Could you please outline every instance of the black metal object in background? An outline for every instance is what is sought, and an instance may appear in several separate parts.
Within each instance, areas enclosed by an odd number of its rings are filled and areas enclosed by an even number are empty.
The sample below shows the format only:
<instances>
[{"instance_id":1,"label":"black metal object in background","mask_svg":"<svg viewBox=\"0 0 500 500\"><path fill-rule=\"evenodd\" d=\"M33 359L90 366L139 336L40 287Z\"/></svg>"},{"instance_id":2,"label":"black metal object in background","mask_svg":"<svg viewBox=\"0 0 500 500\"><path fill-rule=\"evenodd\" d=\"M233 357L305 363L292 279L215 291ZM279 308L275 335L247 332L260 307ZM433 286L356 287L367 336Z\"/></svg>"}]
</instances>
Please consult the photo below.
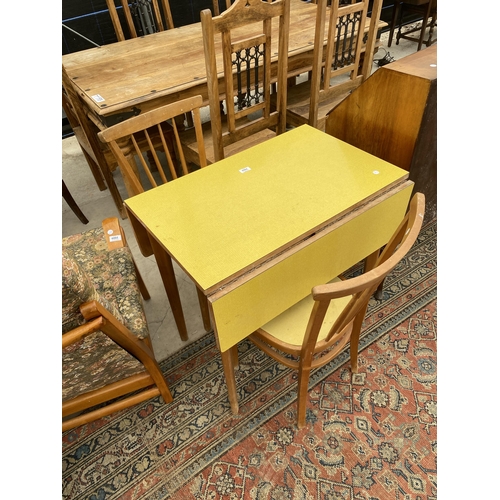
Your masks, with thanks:
<instances>
[{"instance_id":1,"label":"black metal object in background","mask_svg":"<svg viewBox=\"0 0 500 500\"><path fill-rule=\"evenodd\" d=\"M117 41L105 0L62 0L62 23L87 38L99 45L105 45ZM212 0L170 0L170 4L174 25L179 26L200 22L200 14L201 10L212 7ZM62 55L91 48L92 44L67 29L62 28ZM121 2L116 2L118 8L119 16L121 11ZM223 11L222 6L225 0L219 0L220 7ZM132 0L128 3L133 4Z\"/></svg>"}]
</instances>

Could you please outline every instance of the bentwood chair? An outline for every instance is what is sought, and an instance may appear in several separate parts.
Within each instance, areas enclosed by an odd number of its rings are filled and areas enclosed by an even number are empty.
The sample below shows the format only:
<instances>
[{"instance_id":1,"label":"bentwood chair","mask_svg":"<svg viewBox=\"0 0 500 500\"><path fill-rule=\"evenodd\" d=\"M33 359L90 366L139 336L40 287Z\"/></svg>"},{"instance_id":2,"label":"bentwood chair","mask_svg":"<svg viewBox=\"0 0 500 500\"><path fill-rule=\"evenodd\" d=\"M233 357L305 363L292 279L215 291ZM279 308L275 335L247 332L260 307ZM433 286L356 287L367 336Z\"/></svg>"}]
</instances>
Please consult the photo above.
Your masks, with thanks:
<instances>
[{"instance_id":1,"label":"bentwood chair","mask_svg":"<svg viewBox=\"0 0 500 500\"><path fill-rule=\"evenodd\" d=\"M134 38L165 30L165 29L173 29L174 25L169 3L169 0L161 0L161 9L159 0L136 0L129 4L128 0L120 0L120 5L117 10L116 0L106 0L109 12L118 41L124 40L127 38Z\"/></svg>"},{"instance_id":2,"label":"bentwood chair","mask_svg":"<svg viewBox=\"0 0 500 500\"><path fill-rule=\"evenodd\" d=\"M359 0L347 3L340 3L341 0L331 0L331 6L327 8L327 0L317 0L317 12L312 67L309 79L288 89L287 104L287 124L291 126L299 126L305 123L324 131L327 113L370 75L377 36L377 28L383 0L374 0L368 33L365 29L369 0Z\"/></svg>"},{"instance_id":3,"label":"bentwood chair","mask_svg":"<svg viewBox=\"0 0 500 500\"><path fill-rule=\"evenodd\" d=\"M198 153L197 164L204 168L207 164L205 150L200 111L203 102L201 96L194 96L161 107L139 115L112 126L98 133L100 140L109 146L114 155L124 179L130 197L189 173L188 163L186 159L180 139L180 131L185 128L184 118L186 113L192 114L194 121L194 130Z\"/></svg>"},{"instance_id":4,"label":"bentwood chair","mask_svg":"<svg viewBox=\"0 0 500 500\"><path fill-rule=\"evenodd\" d=\"M408 212L390 240L381 252L377 252L367 259L367 271L362 275L349 279L336 278L329 283L313 287L311 295L299 302L252 334L249 338L254 344L283 365L298 370L298 400L297 424L300 429L305 426L308 394L308 386L311 370L325 365L341 352L350 340L350 349L351 369L354 374L358 372L357 361L359 336L370 298L384 279L404 257L416 240L422 225L425 208L425 196L417 192L412 198Z\"/></svg>"},{"instance_id":5,"label":"bentwood chair","mask_svg":"<svg viewBox=\"0 0 500 500\"><path fill-rule=\"evenodd\" d=\"M165 403L172 402L172 396L154 355L141 298L149 299L149 295L125 241L125 235L116 218L110 218L103 221L102 227L62 239L62 430L65 431L160 395Z\"/></svg>"},{"instance_id":6,"label":"bentwood chair","mask_svg":"<svg viewBox=\"0 0 500 500\"><path fill-rule=\"evenodd\" d=\"M206 9L201 12L201 22L203 35L210 114L210 120L205 127L205 139L207 159L208 163L212 163L262 142L284 132L286 127L286 104L290 0L278 0L271 2L264 0L237 0L221 15L213 17L210 10ZM277 47L277 82L276 107L272 111L271 94L272 81L271 58L276 59L271 46ZM196 145L193 135L188 132L183 136L182 141L188 151L196 153ZM254 34L244 37L236 35L234 31L244 26L251 26ZM217 65L216 42L220 37L223 66ZM223 118L221 112L221 104L224 100L226 110ZM279 27L279 31L272 31L273 22ZM222 74L222 84L218 81Z\"/></svg>"}]
</instances>

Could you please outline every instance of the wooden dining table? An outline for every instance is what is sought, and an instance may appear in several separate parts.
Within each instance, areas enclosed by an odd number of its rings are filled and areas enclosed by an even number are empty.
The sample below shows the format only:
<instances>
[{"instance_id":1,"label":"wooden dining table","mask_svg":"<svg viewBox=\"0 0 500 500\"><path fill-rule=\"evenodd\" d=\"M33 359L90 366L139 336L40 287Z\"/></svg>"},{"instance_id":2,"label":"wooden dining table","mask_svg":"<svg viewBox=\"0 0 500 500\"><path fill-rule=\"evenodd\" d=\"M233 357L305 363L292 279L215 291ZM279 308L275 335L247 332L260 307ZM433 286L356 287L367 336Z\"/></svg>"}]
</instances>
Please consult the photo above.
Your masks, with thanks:
<instances>
[{"instance_id":1,"label":"wooden dining table","mask_svg":"<svg viewBox=\"0 0 500 500\"><path fill-rule=\"evenodd\" d=\"M133 115L190 96L200 94L207 100L206 75L201 23L192 24L62 56L62 63L71 81L89 112L95 116L105 127ZM316 4L305 2L301 0L291 0L289 38L289 54L288 73L291 77L307 71L311 68L316 14ZM258 25L241 27L242 36L248 36L258 29ZM371 20L367 19L367 29ZM273 53L277 55L277 46Z\"/></svg>"},{"instance_id":2,"label":"wooden dining table","mask_svg":"<svg viewBox=\"0 0 500 500\"><path fill-rule=\"evenodd\" d=\"M407 180L409 173L308 125L304 125L171 182L125 200L125 205L140 249L144 256L155 255L180 333L187 333L172 263L176 261L196 285L201 304L206 303L204 323L209 329L212 324L221 355L232 411L238 413L238 392L234 372L237 344L257 329L309 294L313 286L327 282L385 245L403 217L412 192L413 182Z\"/></svg>"},{"instance_id":3,"label":"wooden dining table","mask_svg":"<svg viewBox=\"0 0 500 500\"><path fill-rule=\"evenodd\" d=\"M97 134L100 130L131 117L166 104L195 95L201 95L208 105L207 84L201 22L172 29L62 56L63 71L83 116L93 120L90 124L82 124L105 178L112 182ZM300 0L290 0L289 51L288 74L290 78L309 71L312 67L313 47L317 5ZM243 37L252 36L259 27L247 26L240 29ZM113 195L118 209L123 215L122 202L116 189ZM365 32L369 31L371 18L367 18ZM377 29L387 24L377 19ZM366 46L374 46L367 39ZM276 58L277 46L273 52ZM272 29L278 29L277 23Z\"/></svg>"}]
</instances>

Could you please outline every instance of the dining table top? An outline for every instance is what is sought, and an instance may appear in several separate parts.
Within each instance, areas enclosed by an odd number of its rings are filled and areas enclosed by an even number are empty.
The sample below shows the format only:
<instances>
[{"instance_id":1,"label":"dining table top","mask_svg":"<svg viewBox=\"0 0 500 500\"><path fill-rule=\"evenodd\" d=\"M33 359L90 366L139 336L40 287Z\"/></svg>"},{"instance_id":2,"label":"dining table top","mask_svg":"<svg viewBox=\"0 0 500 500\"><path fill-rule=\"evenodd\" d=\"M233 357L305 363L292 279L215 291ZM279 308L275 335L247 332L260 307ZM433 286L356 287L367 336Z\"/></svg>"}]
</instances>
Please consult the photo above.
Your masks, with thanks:
<instances>
[{"instance_id":1,"label":"dining table top","mask_svg":"<svg viewBox=\"0 0 500 500\"><path fill-rule=\"evenodd\" d=\"M200 94L208 102L204 53L201 25L200 22L144 36L122 41L62 56L62 63L70 79L89 111L106 126L132 115L190 96ZM299 0L291 0L290 12L288 77L294 76L307 71L312 67L312 56L317 5ZM255 35L260 28L258 24L240 28L242 36ZM271 51L277 59L277 45ZM366 31L371 20L367 17ZM276 21L272 29L278 29ZM275 45L278 37L273 37Z\"/></svg>"}]
</instances>

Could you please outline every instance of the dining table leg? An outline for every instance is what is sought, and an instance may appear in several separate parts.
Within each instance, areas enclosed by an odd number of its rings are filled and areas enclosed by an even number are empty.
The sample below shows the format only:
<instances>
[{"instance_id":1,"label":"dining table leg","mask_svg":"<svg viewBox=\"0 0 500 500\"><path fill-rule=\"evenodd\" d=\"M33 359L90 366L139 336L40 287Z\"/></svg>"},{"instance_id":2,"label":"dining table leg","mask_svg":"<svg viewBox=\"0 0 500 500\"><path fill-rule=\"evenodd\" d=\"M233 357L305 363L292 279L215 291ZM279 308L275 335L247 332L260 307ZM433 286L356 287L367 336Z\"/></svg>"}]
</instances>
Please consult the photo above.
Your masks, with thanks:
<instances>
[{"instance_id":1,"label":"dining table leg","mask_svg":"<svg viewBox=\"0 0 500 500\"><path fill-rule=\"evenodd\" d=\"M208 301L206 296L203 291L196 287L202 318L205 331L207 332L211 331L211 324L208 305Z\"/></svg>"},{"instance_id":2,"label":"dining table leg","mask_svg":"<svg viewBox=\"0 0 500 500\"><path fill-rule=\"evenodd\" d=\"M151 246L154 253L157 264L167 295L172 311L180 336L183 341L187 341L188 339L187 329L183 312L172 260L170 256L157 241L155 238L150 235L149 237Z\"/></svg>"},{"instance_id":3,"label":"dining table leg","mask_svg":"<svg viewBox=\"0 0 500 500\"><path fill-rule=\"evenodd\" d=\"M221 353L223 368L228 392L228 396L231 408L231 410L234 415L238 414L239 410L238 399L236 389L236 383L234 369L234 350L237 349L237 345Z\"/></svg>"}]
</instances>

